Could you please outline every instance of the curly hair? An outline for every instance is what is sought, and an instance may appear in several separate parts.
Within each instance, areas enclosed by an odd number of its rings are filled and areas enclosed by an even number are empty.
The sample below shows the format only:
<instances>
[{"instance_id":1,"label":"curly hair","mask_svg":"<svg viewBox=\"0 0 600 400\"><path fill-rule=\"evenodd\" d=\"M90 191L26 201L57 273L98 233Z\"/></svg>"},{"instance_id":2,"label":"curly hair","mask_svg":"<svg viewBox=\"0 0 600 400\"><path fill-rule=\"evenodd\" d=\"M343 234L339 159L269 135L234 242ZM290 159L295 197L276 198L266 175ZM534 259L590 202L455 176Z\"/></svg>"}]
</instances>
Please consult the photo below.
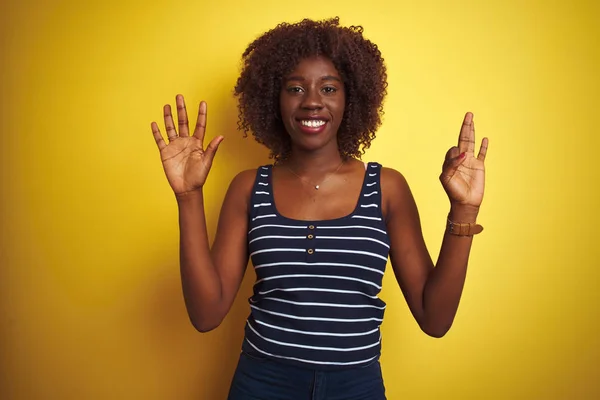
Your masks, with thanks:
<instances>
[{"instance_id":1,"label":"curly hair","mask_svg":"<svg viewBox=\"0 0 600 400\"><path fill-rule=\"evenodd\" d=\"M284 128L279 107L280 90L284 77L292 71L301 60L315 56L323 56L330 59L342 77L346 94L346 104L342 123L338 131L338 146L342 156L359 158L371 144L380 125L383 114L383 101L387 93L387 77L385 64L380 51L376 45L362 36L363 28L359 26L341 27L337 18L318 21L306 19L294 24L282 23L260 36L249 45L242 55L242 70L234 89L234 94L238 99L238 127L246 136L250 131L257 142L266 146L270 151L270 157L278 162L288 157L291 150L291 141Z\"/></svg>"}]
</instances>

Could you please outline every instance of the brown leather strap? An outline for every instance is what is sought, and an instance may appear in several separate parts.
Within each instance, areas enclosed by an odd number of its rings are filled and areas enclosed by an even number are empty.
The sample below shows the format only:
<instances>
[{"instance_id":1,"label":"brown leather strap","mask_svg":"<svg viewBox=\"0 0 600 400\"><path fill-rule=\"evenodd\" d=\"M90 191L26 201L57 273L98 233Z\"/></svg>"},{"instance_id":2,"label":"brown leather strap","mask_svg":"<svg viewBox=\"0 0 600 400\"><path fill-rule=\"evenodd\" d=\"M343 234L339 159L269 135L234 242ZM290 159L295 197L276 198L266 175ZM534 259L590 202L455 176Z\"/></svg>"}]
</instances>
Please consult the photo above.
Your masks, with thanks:
<instances>
[{"instance_id":1,"label":"brown leather strap","mask_svg":"<svg viewBox=\"0 0 600 400\"><path fill-rule=\"evenodd\" d=\"M461 236L472 236L480 233L483 231L483 227L481 225L474 223L457 223L452 221L448 219L447 222L447 232L454 235Z\"/></svg>"}]
</instances>

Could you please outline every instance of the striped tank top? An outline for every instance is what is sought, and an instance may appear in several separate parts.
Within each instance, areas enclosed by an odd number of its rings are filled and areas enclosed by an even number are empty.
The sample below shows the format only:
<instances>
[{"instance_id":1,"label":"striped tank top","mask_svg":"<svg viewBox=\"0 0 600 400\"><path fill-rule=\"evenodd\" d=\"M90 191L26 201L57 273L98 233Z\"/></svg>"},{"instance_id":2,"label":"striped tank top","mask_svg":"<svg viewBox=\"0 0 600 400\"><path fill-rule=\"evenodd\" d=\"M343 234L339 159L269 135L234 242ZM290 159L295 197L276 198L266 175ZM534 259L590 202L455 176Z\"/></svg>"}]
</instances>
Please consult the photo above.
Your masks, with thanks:
<instances>
[{"instance_id":1,"label":"striped tank top","mask_svg":"<svg viewBox=\"0 0 600 400\"><path fill-rule=\"evenodd\" d=\"M272 183L272 165L258 167L251 200L248 237L250 257L257 276L250 301L250 314L246 322L242 351L252 355L275 359L281 362L318 369L334 369L367 365L379 358L381 346L380 326L383 320L385 304L379 297L390 246L381 210L380 163L367 163L360 196L352 213L344 217L331 220L309 221L290 219L279 214L274 202Z\"/></svg>"}]
</instances>

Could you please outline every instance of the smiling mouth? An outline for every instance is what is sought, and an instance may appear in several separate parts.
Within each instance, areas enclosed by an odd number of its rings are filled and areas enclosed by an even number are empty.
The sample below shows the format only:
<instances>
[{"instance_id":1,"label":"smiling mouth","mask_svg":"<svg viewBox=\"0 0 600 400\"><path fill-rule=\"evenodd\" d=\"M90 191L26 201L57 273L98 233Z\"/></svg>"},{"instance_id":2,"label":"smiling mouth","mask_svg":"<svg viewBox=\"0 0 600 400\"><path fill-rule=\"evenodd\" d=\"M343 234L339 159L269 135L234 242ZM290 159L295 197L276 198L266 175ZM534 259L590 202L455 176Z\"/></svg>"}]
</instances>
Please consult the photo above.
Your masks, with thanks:
<instances>
[{"instance_id":1,"label":"smiling mouth","mask_svg":"<svg viewBox=\"0 0 600 400\"><path fill-rule=\"evenodd\" d=\"M300 124L303 126L311 128L317 128L322 126L326 124L327 121L323 120L299 120Z\"/></svg>"}]
</instances>

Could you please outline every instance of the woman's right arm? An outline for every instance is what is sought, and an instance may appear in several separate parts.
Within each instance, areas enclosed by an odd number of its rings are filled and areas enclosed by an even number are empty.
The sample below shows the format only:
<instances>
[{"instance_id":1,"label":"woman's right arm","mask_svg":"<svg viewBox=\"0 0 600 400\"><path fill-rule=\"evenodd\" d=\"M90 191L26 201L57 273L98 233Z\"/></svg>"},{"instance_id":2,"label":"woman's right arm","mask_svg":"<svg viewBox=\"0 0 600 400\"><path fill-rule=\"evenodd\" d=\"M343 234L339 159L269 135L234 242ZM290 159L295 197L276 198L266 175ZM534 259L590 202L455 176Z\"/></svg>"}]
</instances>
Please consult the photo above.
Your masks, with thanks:
<instances>
[{"instance_id":1,"label":"woman's right arm","mask_svg":"<svg viewBox=\"0 0 600 400\"><path fill-rule=\"evenodd\" d=\"M201 190L177 197L179 213L180 239L180 265L182 284L186 307L192 324L199 332L206 332L216 328L221 322L229 311L241 284L248 261L247 245L248 205L254 179L254 171L244 171L234 178L226 194L220 215L215 239L211 250L209 245L204 208L203 194Z\"/></svg>"},{"instance_id":2,"label":"woman's right arm","mask_svg":"<svg viewBox=\"0 0 600 400\"><path fill-rule=\"evenodd\" d=\"M178 95L176 99L177 111L178 131L175 127L170 106L166 104L163 109L168 145L165 141L156 123L151 124L153 135L160 152L161 159L167 179L176 196L179 214L180 240L180 265L183 293L188 314L194 327L201 332L206 332L216 328L227 314L239 289L248 260L247 239L248 209L255 172L246 170L234 178L227 192L221 212L212 251L209 244L204 207L203 189L216 152L223 137L216 136L205 149L203 143L205 134L207 111L206 103L202 102L199 108L197 121L193 135L189 134L187 113L183 96Z\"/></svg>"}]
</instances>

